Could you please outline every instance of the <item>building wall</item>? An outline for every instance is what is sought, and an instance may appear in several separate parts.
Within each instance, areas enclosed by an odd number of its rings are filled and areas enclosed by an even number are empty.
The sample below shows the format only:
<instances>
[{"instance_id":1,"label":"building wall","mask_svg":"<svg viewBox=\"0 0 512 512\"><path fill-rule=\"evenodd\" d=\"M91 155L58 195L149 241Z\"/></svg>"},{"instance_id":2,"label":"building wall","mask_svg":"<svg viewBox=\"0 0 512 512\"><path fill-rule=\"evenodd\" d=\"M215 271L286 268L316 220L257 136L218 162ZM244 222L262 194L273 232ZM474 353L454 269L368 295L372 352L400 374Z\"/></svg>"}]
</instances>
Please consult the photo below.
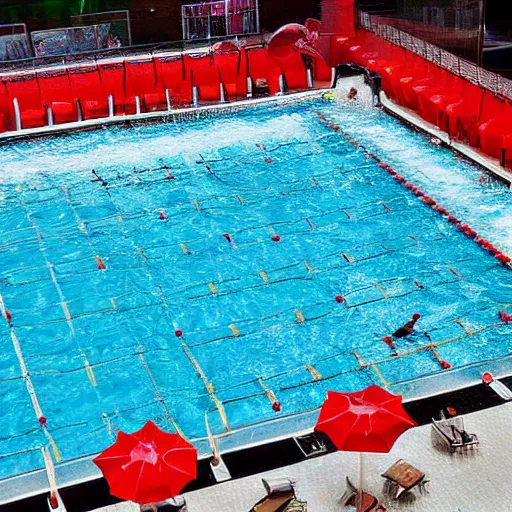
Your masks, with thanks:
<instances>
[{"instance_id":1,"label":"building wall","mask_svg":"<svg viewBox=\"0 0 512 512\"><path fill-rule=\"evenodd\" d=\"M129 0L129 5L134 43L156 42L182 39L181 16L181 4L198 3L198 0ZM297 0L293 3L289 0L260 0L260 25L262 30L273 31L287 23L296 22L303 23L307 17L320 17L320 0Z\"/></svg>"},{"instance_id":2,"label":"building wall","mask_svg":"<svg viewBox=\"0 0 512 512\"><path fill-rule=\"evenodd\" d=\"M181 16L181 4L200 2L200 0L86 0L84 12L104 11L124 9L129 9L130 13L133 44L151 43L178 40L182 39ZM0 19L2 23L12 23L21 22L26 24L29 31L71 26L69 16L79 13L81 0L2 0L0 4ZM260 0L260 23L262 30L273 31L286 23L295 22L303 23L307 17L320 17L320 0Z\"/></svg>"}]
</instances>

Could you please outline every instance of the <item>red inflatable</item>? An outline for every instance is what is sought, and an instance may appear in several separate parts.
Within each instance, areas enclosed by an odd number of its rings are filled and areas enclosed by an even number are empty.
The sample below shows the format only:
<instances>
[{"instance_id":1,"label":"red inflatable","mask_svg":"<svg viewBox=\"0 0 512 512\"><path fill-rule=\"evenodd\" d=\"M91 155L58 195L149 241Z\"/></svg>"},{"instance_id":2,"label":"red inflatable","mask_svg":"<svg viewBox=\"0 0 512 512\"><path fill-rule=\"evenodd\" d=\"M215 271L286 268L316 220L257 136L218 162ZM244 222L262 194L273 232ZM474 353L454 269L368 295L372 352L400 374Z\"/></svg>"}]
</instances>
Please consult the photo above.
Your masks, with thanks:
<instances>
[{"instance_id":1,"label":"red inflatable","mask_svg":"<svg viewBox=\"0 0 512 512\"><path fill-rule=\"evenodd\" d=\"M317 49L318 35L322 23L313 19L306 20L306 26L294 23L283 26L273 34L268 46L268 52L281 68L287 81L288 87L293 88L307 88L307 82L305 62L310 63L314 79L320 81L331 81L331 69Z\"/></svg>"}]
</instances>

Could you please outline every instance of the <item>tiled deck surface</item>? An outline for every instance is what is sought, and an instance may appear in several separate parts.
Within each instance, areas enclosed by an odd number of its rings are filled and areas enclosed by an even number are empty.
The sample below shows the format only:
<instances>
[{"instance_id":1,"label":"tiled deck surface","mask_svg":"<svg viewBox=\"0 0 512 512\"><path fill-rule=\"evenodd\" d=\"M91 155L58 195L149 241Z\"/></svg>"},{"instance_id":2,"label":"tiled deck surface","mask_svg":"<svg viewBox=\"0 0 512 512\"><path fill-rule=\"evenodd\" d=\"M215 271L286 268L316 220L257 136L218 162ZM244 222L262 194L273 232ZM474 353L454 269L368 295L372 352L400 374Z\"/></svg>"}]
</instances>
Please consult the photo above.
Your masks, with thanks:
<instances>
[{"instance_id":1,"label":"tiled deck surface","mask_svg":"<svg viewBox=\"0 0 512 512\"><path fill-rule=\"evenodd\" d=\"M383 501L390 511L445 512L512 512L512 448L511 443L512 405L508 404L499 407L465 416L466 431L478 434L481 444L480 450L473 456L450 455L433 448L430 437L430 426L419 427L408 431L399 440L389 454L381 455L368 454L364 456L365 489L381 498L384 479L379 475L400 457L425 472L429 481L429 494L421 496L412 504ZM359 455L352 453L336 453L263 474L227 483L187 494L188 512L247 512L265 493L261 481L262 476L290 478L296 482L297 497L308 502L308 512L331 512L356 509L352 508L344 509L338 501L345 489L345 474L357 483ZM126 503L103 510L127 512L140 510L136 505Z\"/></svg>"}]
</instances>

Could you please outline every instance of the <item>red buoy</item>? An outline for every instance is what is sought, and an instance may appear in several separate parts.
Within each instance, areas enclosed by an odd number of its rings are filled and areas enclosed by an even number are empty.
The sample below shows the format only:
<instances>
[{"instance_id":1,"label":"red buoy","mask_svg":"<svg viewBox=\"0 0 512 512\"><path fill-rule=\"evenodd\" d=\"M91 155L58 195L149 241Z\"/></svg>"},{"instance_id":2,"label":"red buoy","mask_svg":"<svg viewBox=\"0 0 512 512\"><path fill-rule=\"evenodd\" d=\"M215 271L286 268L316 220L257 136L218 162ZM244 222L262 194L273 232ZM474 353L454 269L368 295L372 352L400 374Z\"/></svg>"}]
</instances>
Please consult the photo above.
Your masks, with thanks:
<instances>
[{"instance_id":1,"label":"red buoy","mask_svg":"<svg viewBox=\"0 0 512 512\"><path fill-rule=\"evenodd\" d=\"M104 264L99 256L97 256L96 259L97 264L97 268L100 270L102 270L106 269L106 268L105 264Z\"/></svg>"},{"instance_id":2,"label":"red buoy","mask_svg":"<svg viewBox=\"0 0 512 512\"><path fill-rule=\"evenodd\" d=\"M494 379L493 375L489 372L485 372L482 376L482 379L483 383L488 385L492 383L494 380Z\"/></svg>"},{"instance_id":3,"label":"red buoy","mask_svg":"<svg viewBox=\"0 0 512 512\"><path fill-rule=\"evenodd\" d=\"M444 369L448 369L452 368L452 365L446 361L441 359L439 362L442 368Z\"/></svg>"},{"instance_id":4,"label":"red buoy","mask_svg":"<svg viewBox=\"0 0 512 512\"><path fill-rule=\"evenodd\" d=\"M59 506L57 496L53 491L50 495L50 500L49 500L51 508L53 509L57 509Z\"/></svg>"},{"instance_id":5,"label":"red buoy","mask_svg":"<svg viewBox=\"0 0 512 512\"><path fill-rule=\"evenodd\" d=\"M388 164L386 164L382 162L381 162L377 165L381 168L386 169L389 167Z\"/></svg>"},{"instance_id":6,"label":"red buoy","mask_svg":"<svg viewBox=\"0 0 512 512\"><path fill-rule=\"evenodd\" d=\"M265 159L265 163L269 164L273 162L273 160L271 158L267 157Z\"/></svg>"},{"instance_id":7,"label":"red buoy","mask_svg":"<svg viewBox=\"0 0 512 512\"><path fill-rule=\"evenodd\" d=\"M46 426L47 422L47 421L46 417L42 416L38 418L38 420L41 426Z\"/></svg>"},{"instance_id":8,"label":"red buoy","mask_svg":"<svg viewBox=\"0 0 512 512\"><path fill-rule=\"evenodd\" d=\"M271 239L272 239L272 241L276 242L280 242L281 238L279 235L273 235Z\"/></svg>"},{"instance_id":9,"label":"red buoy","mask_svg":"<svg viewBox=\"0 0 512 512\"><path fill-rule=\"evenodd\" d=\"M167 218L162 210L161 212L160 210L159 219L162 220L166 220Z\"/></svg>"},{"instance_id":10,"label":"red buoy","mask_svg":"<svg viewBox=\"0 0 512 512\"><path fill-rule=\"evenodd\" d=\"M12 316L9 311L5 310L5 317L10 327L11 325L12 327Z\"/></svg>"},{"instance_id":11,"label":"red buoy","mask_svg":"<svg viewBox=\"0 0 512 512\"><path fill-rule=\"evenodd\" d=\"M411 183L406 183L405 187L409 190L411 190L411 191L415 188L413 184Z\"/></svg>"},{"instance_id":12,"label":"red buoy","mask_svg":"<svg viewBox=\"0 0 512 512\"><path fill-rule=\"evenodd\" d=\"M500 311L499 314L500 319L504 322L507 323L511 323L512 321L512 315L508 314L503 311Z\"/></svg>"},{"instance_id":13,"label":"red buoy","mask_svg":"<svg viewBox=\"0 0 512 512\"><path fill-rule=\"evenodd\" d=\"M224 235L223 233L223 237L230 243L231 243L231 238L229 233L225 233Z\"/></svg>"},{"instance_id":14,"label":"red buoy","mask_svg":"<svg viewBox=\"0 0 512 512\"><path fill-rule=\"evenodd\" d=\"M59 506L58 500L56 494L52 492L50 496L50 505L52 509L57 509Z\"/></svg>"},{"instance_id":15,"label":"red buoy","mask_svg":"<svg viewBox=\"0 0 512 512\"><path fill-rule=\"evenodd\" d=\"M179 338L183 336L183 332L180 330L176 330L175 332L175 336Z\"/></svg>"},{"instance_id":16,"label":"red buoy","mask_svg":"<svg viewBox=\"0 0 512 512\"><path fill-rule=\"evenodd\" d=\"M342 303L344 299L343 298L341 295L337 295L335 298L335 301L338 303Z\"/></svg>"},{"instance_id":17,"label":"red buoy","mask_svg":"<svg viewBox=\"0 0 512 512\"><path fill-rule=\"evenodd\" d=\"M272 408L275 412L279 412L281 409L281 404L278 402L273 402L272 404Z\"/></svg>"}]
</instances>

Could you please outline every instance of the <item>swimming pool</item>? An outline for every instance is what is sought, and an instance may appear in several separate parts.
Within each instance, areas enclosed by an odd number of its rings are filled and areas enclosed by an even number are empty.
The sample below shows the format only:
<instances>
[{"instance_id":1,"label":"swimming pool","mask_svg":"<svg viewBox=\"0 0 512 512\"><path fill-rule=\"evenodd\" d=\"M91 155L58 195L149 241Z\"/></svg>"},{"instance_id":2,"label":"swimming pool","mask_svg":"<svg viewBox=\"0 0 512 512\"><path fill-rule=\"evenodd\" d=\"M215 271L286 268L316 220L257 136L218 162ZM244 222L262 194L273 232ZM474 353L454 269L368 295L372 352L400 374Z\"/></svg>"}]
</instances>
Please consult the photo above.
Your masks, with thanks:
<instances>
[{"instance_id":1,"label":"swimming pool","mask_svg":"<svg viewBox=\"0 0 512 512\"><path fill-rule=\"evenodd\" d=\"M457 369L478 361L508 356L512 351L511 326L499 322L498 311L512 311L511 272L393 179L358 147L353 146L321 120L325 116L505 252L512 253L512 214L510 192L498 184L480 180L483 172L378 110L320 100L308 100L298 104L255 107L229 115L186 122L112 128L1 146L0 295L13 323L0 322L0 381L4 392L0 408L5 421L0 441L0 478L42 467L41 446L51 442L55 456L63 461L98 452L114 441L116 430L134 431L150 418L166 430L178 429L193 441L206 437L205 414L215 435L319 406L328 389L353 391L374 383L387 386L444 371L429 344L438 342L436 355ZM422 315L417 336L397 343L398 358L381 339L405 323L416 312ZM39 415L46 417L46 428L40 429ZM20 360L27 366L24 380Z\"/></svg>"}]
</instances>

